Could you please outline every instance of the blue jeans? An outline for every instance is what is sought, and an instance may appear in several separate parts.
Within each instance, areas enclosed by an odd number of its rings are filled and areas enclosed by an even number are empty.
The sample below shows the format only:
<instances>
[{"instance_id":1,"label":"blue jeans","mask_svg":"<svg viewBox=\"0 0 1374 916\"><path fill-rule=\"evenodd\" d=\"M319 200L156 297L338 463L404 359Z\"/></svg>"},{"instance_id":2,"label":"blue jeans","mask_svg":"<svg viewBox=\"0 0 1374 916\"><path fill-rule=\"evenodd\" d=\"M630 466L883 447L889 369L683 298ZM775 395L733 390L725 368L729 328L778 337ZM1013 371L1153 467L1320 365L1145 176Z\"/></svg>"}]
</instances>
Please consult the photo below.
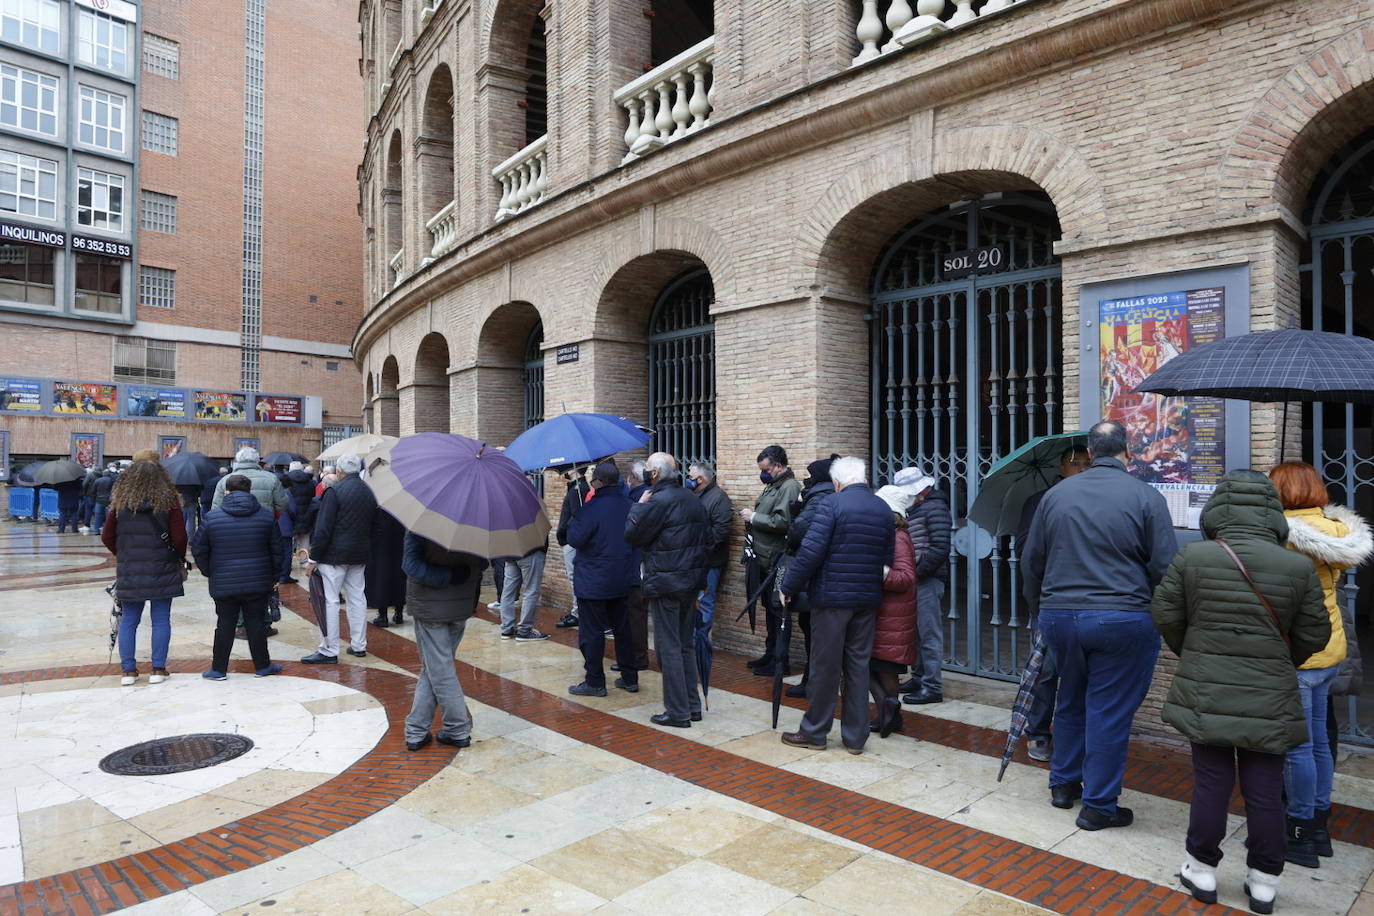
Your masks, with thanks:
<instances>
[{"instance_id":1,"label":"blue jeans","mask_svg":"<svg viewBox=\"0 0 1374 916\"><path fill-rule=\"evenodd\" d=\"M1297 670L1300 699L1307 724L1308 740L1287 753L1284 766L1284 780L1288 803L1287 810L1288 816L1295 819L1312 819L1315 809L1329 809L1334 765L1327 733L1327 709L1329 692L1340 666L1336 665L1326 668Z\"/></svg>"},{"instance_id":2,"label":"blue jeans","mask_svg":"<svg viewBox=\"0 0 1374 916\"><path fill-rule=\"evenodd\" d=\"M121 614L119 634L119 647L122 670L128 672L135 671L137 667L135 656L137 633L145 604L143 600L121 602ZM171 627L170 621L171 599L150 599L152 628L152 668L159 669L166 667L169 648Z\"/></svg>"},{"instance_id":3,"label":"blue jeans","mask_svg":"<svg viewBox=\"0 0 1374 916\"><path fill-rule=\"evenodd\" d=\"M1058 668L1060 683L1055 717L1050 786L1082 782L1083 804L1114 815L1122 784L1133 716L1148 691L1160 647L1160 637L1148 613L1107 610L1041 609L1040 626Z\"/></svg>"},{"instance_id":4,"label":"blue jeans","mask_svg":"<svg viewBox=\"0 0 1374 916\"><path fill-rule=\"evenodd\" d=\"M719 568L708 569L705 589L698 594L698 609L699 613L696 629L697 634L704 634L705 638L709 639L714 617L714 610L716 602L719 584L723 571Z\"/></svg>"},{"instance_id":5,"label":"blue jeans","mask_svg":"<svg viewBox=\"0 0 1374 916\"><path fill-rule=\"evenodd\" d=\"M108 504L95 503L93 510L93 514L91 526L95 534L99 535L108 511Z\"/></svg>"}]
</instances>

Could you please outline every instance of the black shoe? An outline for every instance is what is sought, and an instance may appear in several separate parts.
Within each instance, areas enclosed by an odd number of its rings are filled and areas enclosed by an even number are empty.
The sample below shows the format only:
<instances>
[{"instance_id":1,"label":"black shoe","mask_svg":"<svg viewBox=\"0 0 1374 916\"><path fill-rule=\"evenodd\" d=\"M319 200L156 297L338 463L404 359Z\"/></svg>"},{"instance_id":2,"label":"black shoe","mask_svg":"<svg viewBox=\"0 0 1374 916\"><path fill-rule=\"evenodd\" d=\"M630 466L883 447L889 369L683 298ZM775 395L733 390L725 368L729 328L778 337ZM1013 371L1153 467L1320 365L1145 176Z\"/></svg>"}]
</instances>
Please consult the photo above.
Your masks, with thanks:
<instances>
[{"instance_id":1,"label":"black shoe","mask_svg":"<svg viewBox=\"0 0 1374 916\"><path fill-rule=\"evenodd\" d=\"M579 620L575 615L568 614L559 618L556 623L556 627L561 628L571 628L579 626Z\"/></svg>"},{"instance_id":2,"label":"black shoe","mask_svg":"<svg viewBox=\"0 0 1374 916\"><path fill-rule=\"evenodd\" d=\"M753 675L764 677L775 677L777 672L776 666L771 666L760 667L753 670ZM792 673L789 666L783 669L782 677L790 677Z\"/></svg>"},{"instance_id":3,"label":"black shoe","mask_svg":"<svg viewBox=\"0 0 1374 916\"><path fill-rule=\"evenodd\" d=\"M266 632L267 637L273 637L279 635L279 630L275 627L268 625Z\"/></svg>"},{"instance_id":4,"label":"black shoe","mask_svg":"<svg viewBox=\"0 0 1374 916\"><path fill-rule=\"evenodd\" d=\"M609 667L611 671L616 672L620 672L624 669L617 663L612 663Z\"/></svg>"},{"instance_id":5,"label":"black shoe","mask_svg":"<svg viewBox=\"0 0 1374 916\"><path fill-rule=\"evenodd\" d=\"M301 662L307 664L337 664L338 660L336 656L329 656L317 651L313 654L300 659Z\"/></svg>"},{"instance_id":6,"label":"black shoe","mask_svg":"<svg viewBox=\"0 0 1374 916\"><path fill-rule=\"evenodd\" d=\"M533 627L523 627L517 629L514 635L515 641L520 642L540 641L550 638L549 635L542 632Z\"/></svg>"},{"instance_id":7,"label":"black shoe","mask_svg":"<svg viewBox=\"0 0 1374 916\"><path fill-rule=\"evenodd\" d=\"M515 626L510 628L502 629L500 632L500 639L514 639L516 631Z\"/></svg>"},{"instance_id":8,"label":"black shoe","mask_svg":"<svg viewBox=\"0 0 1374 916\"><path fill-rule=\"evenodd\" d=\"M1287 820L1287 848L1285 858L1287 862L1307 868L1320 868L1320 863L1313 838L1314 828L1314 819L1297 819L1290 817Z\"/></svg>"},{"instance_id":9,"label":"black shoe","mask_svg":"<svg viewBox=\"0 0 1374 916\"><path fill-rule=\"evenodd\" d=\"M677 719L671 718L666 712L652 716L650 720L653 724L678 728L689 728L691 725L691 719Z\"/></svg>"},{"instance_id":10,"label":"black shoe","mask_svg":"<svg viewBox=\"0 0 1374 916\"><path fill-rule=\"evenodd\" d=\"M902 702L908 705L924 705L937 704L943 702L942 694L938 694L925 692L919 692L906 695L902 697Z\"/></svg>"},{"instance_id":11,"label":"black shoe","mask_svg":"<svg viewBox=\"0 0 1374 916\"><path fill-rule=\"evenodd\" d=\"M1082 798L1082 783L1074 782L1051 786L1051 804L1057 808L1066 809L1072 809L1074 802Z\"/></svg>"},{"instance_id":12,"label":"black shoe","mask_svg":"<svg viewBox=\"0 0 1374 916\"><path fill-rule=\"evenodd\" d=\"M456 738L450 738L443 735L439 735L435 737L437 743L461 749L469 747L471 743L470 737Z\"/></svg>"},{"instance_id":13,"label":"black shoe","mask_svg":"<svg viewBox=\"0 0 1374 916\"><path fill-rule=\"evenodd\" d=\"M371 621L371 625L382 628L389 628L389 620L385 613L383 613Z\"/></svg>"},{"instance_id":14,"label":"black shoe","mask_svg":"<svg viewBox=\"0 0 1374 916\"><path fill-rule=\"evenodd\" d=\"M746 666L751 669L758 668L766 665L770 665L772 661L772 657L769 655L765 655L755 659L751 660L746 663Z\"/></svg>"},{"instance_id":15,"label":"black shoe","mask_svg":"<svg viewBox=\"0 0 1374 916\"><path fill-rule=\"evenodd\" d=\"M627 683L624 678L617 678L614 682L615 687L631 693L636 693L640 690L638 683Z\"/></svg>"},{"instance_id":16,"label":"black shoe","mask_svg":"<svg viewBox=\"0 0 1374 916\"><path fill-rule=\"evenodd\" d=\"M354 650L351 646L346 649L349 655L356 657L366 657L367 654L366 650Z\"/></svg>"},{"instance_id":17,"label":"black shoe","mask_svg":"<svg viewBox=\"0 0 1374 916\"><path fill-rule=\"evenodd\" d=\"M1108 828L1127 827L1133 823L1133 813L1131 809L1118 806L1114 814L1109 814L1099 809L1084 805L1076 820L1076 825L1083 830L1095 831Z\"/></svg>"},{"instance_id":18,"label":"black shoe","mask_svg":"<svg viewBox=\"0 0 1374 916\"><path fill-rule=\"evenodd\" d=\"M406 747L408 751L413 752L417 751L427 746L433 741L433 737L430 733L426 733L423 738L418 741L413 742L409 741L406 742Z\"/></svg>"},{"instance_id":19,"label":"black shoe","mask_svg":"<svg viewBox=\"0 0 1374 916\"><path fill-rule=\"evenodd\" d=\"M398 609L394 614L392 621L394 625L399 625L403 623L402 611Z\"/></svg>"},{"instance_id":20,"label":"black shoe","mask_svg":"<svg viewBox=\"0 0 1374 916\"><path fill-rule=\"evenodd\" d=\"M879 732L880 738L888 738L900 720L900 705L896 697L886 697L879 710L879 718L881 722Z\"/></svg>"},{"instance_id":21,"label":"black shoe","mask_svg":"<svg viewBox=\"0 0 1374 916\"><path fill-rule=\"evenodd\" d=\"M571 686L568 690L569 694L576 696L606 697L608 695L605 687L595 687L584 682Z\"/></svg>"},{"instance_id":22,"label":"black shoe","mask_svg":"<svg viewBox=\"0 0 1374 916\"><path fill-rule=\"evenodd\" d=\"M914 693L919 692L921 686L917 678L913 677L899 684L898 693Z\"/></svg>"},{"instance_id":23,"label":"black shoe","mask_svg":"<svg viewBox=\"0 0 1374 916\"><path fill-rule=\"evenodd\" d=\"M1316 854L1320 857L1332 858L1334 853L1327 824L1330 812L1330 808L1314 810L1312 838Z\"/></svg>"},{"instance_id":24,"label":"black shoe","mask_svg":"<svg viewBox=\"0 0 1374 916\"><path fill-rule=\"evenodd\" d=\"M693 712L689 714L690 721L694 722L698 722L702 721L702 712L698 711L699 712Z\"/></svg>"},{"instance_id":25,"label":"black shoe","mask_svg":"<svg viewBox=\"0 0 1374 916\"><path fill-rule=\"evenodd\" d=\"M789 686L785 691L786 696L792 698L803 699L807 699L807 689L805 684L797 684L799 685Z\"/></svg>"}]
</instances>

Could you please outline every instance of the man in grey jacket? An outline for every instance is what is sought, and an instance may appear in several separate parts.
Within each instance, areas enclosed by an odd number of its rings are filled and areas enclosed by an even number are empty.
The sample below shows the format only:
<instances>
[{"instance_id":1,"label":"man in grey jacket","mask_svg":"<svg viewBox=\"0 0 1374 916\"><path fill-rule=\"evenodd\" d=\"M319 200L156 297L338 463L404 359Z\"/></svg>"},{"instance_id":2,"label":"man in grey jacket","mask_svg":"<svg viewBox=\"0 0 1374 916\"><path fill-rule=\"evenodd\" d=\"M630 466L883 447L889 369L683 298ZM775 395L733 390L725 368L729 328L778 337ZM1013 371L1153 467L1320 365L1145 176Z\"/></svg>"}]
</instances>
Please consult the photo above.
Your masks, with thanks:
<instances>
[{"instance_id":1,"label":"man in grey jacket","mask_svg":"<svg viewBox=\"0 0 1374 916\"><path fill-rule=\"evenodd\" d=\"M252 494L263 506L277 514L285 510L288 500L286 493L276 475L260 467L260 458L257 448L245 447L236 452L231 473L242 475L250 480ZM225 497L225 485L228 475L222 475L216 485L211 508L219 508Z\"/></svg>"},{"instance_id":2,"label":"man in grey jacket","mask_svg":"<svg viewBox=\"0 0 1374 916\"><path fill-rule=\"evenodd\" d=\"M1049 782L1052 805L1068 809L1081 796L1084 805L1076 824L1086 830L1128 826L1134 820L1131 810L1117 805L1124 774L1131 722L1150 685L1161 639L1150 618L1152 595L1178 548L1169 512L1161 493L1127 473L1128 439L1122 424L1107 420L1091 428L1087 447L1094 460L1088 470L1060 482L1046 494L1031 524L1021 561L1025 598L1040 608L1039 627L1059 669L1060 681Z\"/></svg>"}]
</instances>

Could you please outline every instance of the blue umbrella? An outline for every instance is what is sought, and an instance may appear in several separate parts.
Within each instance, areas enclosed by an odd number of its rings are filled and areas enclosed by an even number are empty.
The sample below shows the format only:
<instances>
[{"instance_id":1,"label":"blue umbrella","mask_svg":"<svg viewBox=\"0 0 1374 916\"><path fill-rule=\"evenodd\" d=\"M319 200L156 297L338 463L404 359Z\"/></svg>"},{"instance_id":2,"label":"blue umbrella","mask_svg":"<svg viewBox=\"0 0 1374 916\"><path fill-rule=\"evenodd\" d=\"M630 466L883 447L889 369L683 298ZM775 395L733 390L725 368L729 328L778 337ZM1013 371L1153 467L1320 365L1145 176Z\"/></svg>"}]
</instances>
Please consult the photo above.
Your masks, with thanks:
<instances>
[{"instance_id":1,"label":"blue umbrella","mask_svg":"<svg viewBox=\"0 0 1374 916\"><path fill-rule=\"evenodd\" d=\"M586 413L569 413L541 422L523 433L503 452L525 472L543 468L586 463L621 452L645 447L651 433L630 419L606 414Z\"/></svg>"}]
</instances>

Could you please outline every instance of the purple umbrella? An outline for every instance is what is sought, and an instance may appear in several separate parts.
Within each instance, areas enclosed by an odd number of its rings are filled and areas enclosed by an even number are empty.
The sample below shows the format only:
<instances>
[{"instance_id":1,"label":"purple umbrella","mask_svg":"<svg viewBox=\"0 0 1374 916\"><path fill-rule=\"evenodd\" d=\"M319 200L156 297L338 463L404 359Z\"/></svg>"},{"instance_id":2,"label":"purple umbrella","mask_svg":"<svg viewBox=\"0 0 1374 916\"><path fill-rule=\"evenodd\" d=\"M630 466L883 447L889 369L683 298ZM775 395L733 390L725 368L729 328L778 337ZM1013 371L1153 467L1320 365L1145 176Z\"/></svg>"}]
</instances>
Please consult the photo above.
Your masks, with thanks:
<instances>
[{"instance_id":1,"label":"purple umbrella","mask_svg":"<svg viewBox=\"0 0 1374 916\"><path fill-rule=\"evenodd\" d=\"M369 453L367 478L380 506L409 529L447 549L491 559L521 557L545 545L550 525L537 492L516 463L482 442L457 435L421 432Z\"/></svg>"}]
</instances>

